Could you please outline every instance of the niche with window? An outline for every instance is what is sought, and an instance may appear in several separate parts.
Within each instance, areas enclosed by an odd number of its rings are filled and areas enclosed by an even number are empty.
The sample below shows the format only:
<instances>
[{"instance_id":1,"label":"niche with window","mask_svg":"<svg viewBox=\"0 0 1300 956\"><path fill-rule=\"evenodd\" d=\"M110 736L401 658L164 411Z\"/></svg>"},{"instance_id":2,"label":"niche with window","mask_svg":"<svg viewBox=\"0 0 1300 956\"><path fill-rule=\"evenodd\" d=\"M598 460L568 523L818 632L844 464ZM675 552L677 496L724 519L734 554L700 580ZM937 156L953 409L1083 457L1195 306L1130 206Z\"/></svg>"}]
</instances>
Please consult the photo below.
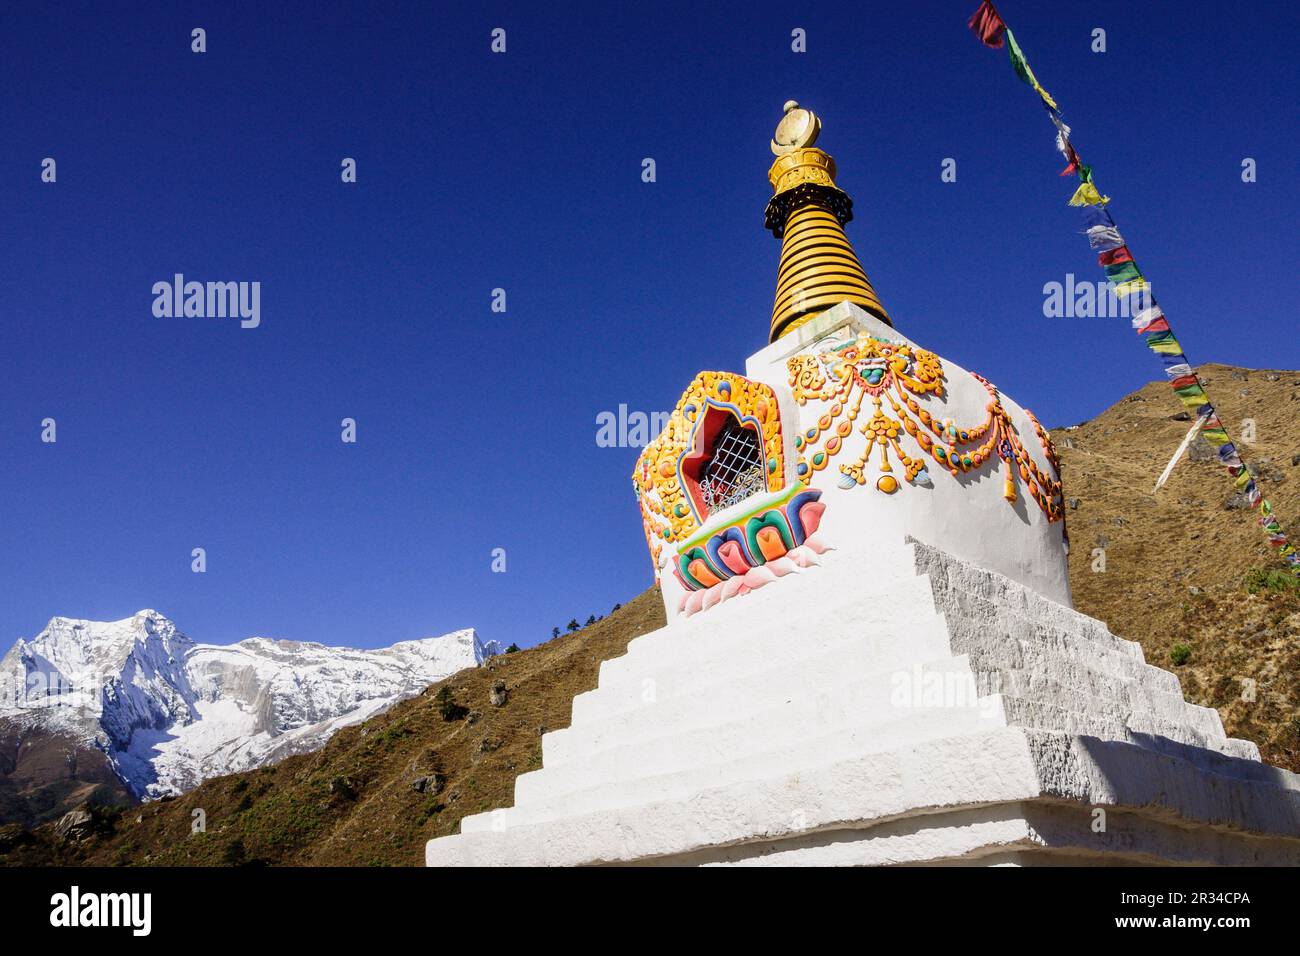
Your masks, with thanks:
<instances>
[{"instance_id":1,"label":"niche with window","mask_svg":"<svg viewBox=\"0 0 1300 956\"><path fill-rule=\"evenodd\" d=\"M741 422L728 410L710 406L697 434L697 446L700 450L683 462L683 475L702 519L767 489L761 438L756 429Z\"/></svg>"}]
</instances>

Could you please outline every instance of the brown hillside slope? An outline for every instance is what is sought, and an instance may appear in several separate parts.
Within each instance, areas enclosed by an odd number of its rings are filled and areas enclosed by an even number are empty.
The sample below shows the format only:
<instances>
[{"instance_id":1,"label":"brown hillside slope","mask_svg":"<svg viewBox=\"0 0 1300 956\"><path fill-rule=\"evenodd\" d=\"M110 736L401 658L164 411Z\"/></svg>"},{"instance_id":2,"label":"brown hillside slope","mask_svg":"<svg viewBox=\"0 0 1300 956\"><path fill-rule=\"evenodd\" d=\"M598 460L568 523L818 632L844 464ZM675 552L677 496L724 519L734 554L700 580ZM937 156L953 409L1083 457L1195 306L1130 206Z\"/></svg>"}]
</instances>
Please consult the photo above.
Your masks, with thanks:
<instances>
[{"instance_id":1,"label":"brown hillside slope","mask_svg":"<svg viewBox=\"0 0 1300 956\"><path fill-rule=\"evenodd\" d=\"M1076 608L1107 622L1115 633L1140 642L1149 661L1178 672L1188 700L1219 709L1229 734L1255 741L1267 761L1300 772L1300 600L1294 587L1246 587L1253 569L1274 570L1284 567L1266 541L1255 512L1243 506L1226 471L1203 444L1192 462L1184 458L1160 492L1152 493L1153 484L1192 424L1166 382L1154 382L1124 399L1086 425L1052 432L1062 459L1066 495L1078 499L1077 509L1066 511L1071 543L1070 574ZM1300 537L1300 372L1237 369L1221 365L1201 366L1201 377L1231 436L1239 440L1246 418L1255 420L1255 444L1238 443L1245 461L1260 470L1256 480L1294 540ZM1191 656L1179 667L1170 660L1174 644L1186 644ZM1093 572L1094 549L1104 548L1105 571ZM1253 702L1250 697L1248 679L1255 682Z\"/></svg>"},{"instance_id":2,"label":"brown hillside slope","mask_svg":"<svg viewBox=\"0 0 1300 956\"><path fill-rule=\"evenodd\" d=\"M568 726L572 696L595 685L599 661L622 654L631 639L664 623L659 596L652 589L603 621L534 649L494 659L490 666L457 674L363 725L342 731L317 753L291 758L275 766L209 781L184 798L125 811L98 811L99 834L79 844L59 841L48 824L33 833L0 829L0 863L185 864L237 863L419 865L425 839L454 832L462 816L512 803L515 775L540 766L539 729ZM1152 496L1154 480L1190 426L1166 383L1152 383L1084 426L1053 432L1063 459L1066 494L1078 504L1067 512L1072 543L1071 576L1077 607L1108 622L1117 633L1142 642L1149 661L1178 671L1189 699L1218 707L1229 732L1258 742L1267 760L1300 771L1300 595L1292 588L1263 588L1252 594L1244 582L1253 568L1279 568L1250 512L1223 507L1233 488L1219 464L1183 461L1162 491ZM1263 485L1283 521L1300 531L1300 467L1291 462L1300 449L1300 372L1249 372L1210 365L1203 371L1229 430L1239 435L1242 417L1254 416L1258 442L1244 448L1248 460L1262 466ZM437 692L447 686L455 703L479 712L474 719L443 720ZM440 773L446 779L440 794L416 792L413 781ZM500 708L489 703L493 683L504 679L510 696ZM1191 657L1179 667L1169 660L1172 644L1187 643ZM193 810L206 810L207 833L191 834ZM1255 700L1242 700L1242 678L1256 680ZM1092 571L1096 547L1105 548L1105 572Z\"/></svg>"},{"instance_id":3,"label":"brown hillside slope","mask_svg":"<svg viewBox=\"0 0 1300 956\"><path fill-rule=\"evenodd\" d=\"M116 776L103 752L80 744L70 738L0 719L0 821L15 821L28 826L57 819L79 804L130 804L134 799Z\"/></svg>"}]
</instances>

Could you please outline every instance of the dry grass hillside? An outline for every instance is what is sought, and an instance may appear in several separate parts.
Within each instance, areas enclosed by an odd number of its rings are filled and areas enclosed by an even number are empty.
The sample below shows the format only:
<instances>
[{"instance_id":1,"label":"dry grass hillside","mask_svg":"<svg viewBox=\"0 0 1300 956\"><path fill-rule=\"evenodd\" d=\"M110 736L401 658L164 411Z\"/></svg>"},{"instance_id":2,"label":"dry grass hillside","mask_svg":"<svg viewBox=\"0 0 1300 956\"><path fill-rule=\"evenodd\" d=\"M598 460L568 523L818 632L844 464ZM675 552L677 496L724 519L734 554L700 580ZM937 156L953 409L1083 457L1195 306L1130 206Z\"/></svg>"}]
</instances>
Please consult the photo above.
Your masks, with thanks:
<instances>
[{"instance_id":1,"label":"dry grass hillside","mask_svg":"<svg viewBox=\"0 0 1300 956\"><path fill-rule=\"evenodd\" d=\"M107 804L131 803L132 798L101 751L72 743L67 738L41 729L18 725L8 719L0 719L0 821L13 821L29 826L55 820L82 803Z\"/></svg>"},{"instance_id":2,"label":"dry grass hillside","mask_svg":"<svg viewBox=\"0 0 1300 956\"><path fill-rule=\"evenodd\" d=\"M461 817L512 803L515 775L540 766L540 731L568 726L572 697L595 686L600 661L623 654L630 639L664 623L659 596L652 589L600 622L536 648L495 658L484 668L463 671L360 726L343 730L317 753L287 759L278 765L209 781L182 798L120 811L97 809L84 825L91 835L79 841L58 838L51 823L32 830L0 828L0 863L207 865L218 864L419 865L425 840L455 832ZM1183 461L1160 493L1151 494L1155 479L1191 425L1166 384L1153 382L1085 425L1054 432L1062 456L1072 545L1070 567L1076 605L1143 646L1149 661L1178 671L1189 699L1219 708L1229 732L1258 742L1267 760L1300 772L1300 593L1281 575L1252 512L1236 506L1230 481L1216 461ZM1203 373L1231 433L1240 435L1242 418L1254 418L1257 442L1243 449L1283 522L1300 533L1300 373L1249 371L1209 365ZM206 814L206 833L191 833L196 809ZM1093 571L1096 547L1105 551L1105 571ZM1186 660L1177 665L1170 656L1176 645L1186 645ZM493 686L505 684L505 702L493 703ZM1243 693L1246 678L1255 682L1254 699Z\"/></svg>"},{"instance_id":3,"label":"dry grass hillside","mask_svg":"<svg viewBox=\"0 0 1300 956\"><path fill-rule=\"evenodd\" d=\"M1140 642L1149 661L1178 672L1188 700L1219 709L1228 733L1255 741L1268 761L1300 773L1300 596L1285 574L1268 574L1284 567L1223 468L1204 445L1192 447L1192 460L1183 459L1161 491L1153 493L1153 484L1192 424L1167 383L1154 381L1084 425L1052 432L1061 456L1066 494L1079 503L1066 512L1071 542L1070 573L1076 607L1107 622L1115 633ZM1259 470L1256 479L1284 526L1300 544L1300 372L1239 369L1220 365L1201 366L1201 377L1231 436L1239 440L1245 419L1254 419L1255 443L1238 442L1244 461ZM1097 548L1104 549L1105 572L1092 571ZM1188 656L1183 664L1174 663L1175 645L1186 645Z\"/></svg>"}]
</instances>

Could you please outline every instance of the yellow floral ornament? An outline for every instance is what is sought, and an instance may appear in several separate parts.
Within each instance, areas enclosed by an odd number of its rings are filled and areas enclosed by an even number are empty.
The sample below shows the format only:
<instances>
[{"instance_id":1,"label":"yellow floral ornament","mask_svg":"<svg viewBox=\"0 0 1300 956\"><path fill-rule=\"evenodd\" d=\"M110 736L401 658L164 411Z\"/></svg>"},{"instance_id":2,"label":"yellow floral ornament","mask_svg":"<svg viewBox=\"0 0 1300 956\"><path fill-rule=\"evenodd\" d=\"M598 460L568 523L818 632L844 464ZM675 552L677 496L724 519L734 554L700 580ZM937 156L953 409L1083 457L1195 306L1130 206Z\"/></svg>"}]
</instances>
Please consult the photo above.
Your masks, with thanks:
<instances>
[{"instance_id":1,"label":"yellow floral ornament","mask_svg":"<svg viewBox=\"0 0 1300 956\"><path fill-rule=\"evenodd\" d=\"M1051 521L1062 518L1060 478L1042 471L1025 449L993 385L976 375L991 397L984 423L964 429L950 420L936 421L915 398L944 395L944 374L939 356L918 347L882 341L862 332L856 339L816 355L799 355L788 360L789 384L800 406L812 400L832 403L823 415L794 439L799 454L795 473L802 481L827 467L855 429L866 437L866 447L856 460L839 465L841 489L867 484L870 460L877 455L880 477L873 482L879 491L892 495L900 486L893 469L896 460L908 481L925 486L932 484L927 458L953 474L979 468L996 456L1004 462L1004 498L1015 501L1017 475ZM1050 438L1033 417L1029 415L1052 470L1060 472ZM902 441L909 436L922 454L909 454ZM870 411L864 415L863 404L870 399Z\"/></svg>"}]
</instances>

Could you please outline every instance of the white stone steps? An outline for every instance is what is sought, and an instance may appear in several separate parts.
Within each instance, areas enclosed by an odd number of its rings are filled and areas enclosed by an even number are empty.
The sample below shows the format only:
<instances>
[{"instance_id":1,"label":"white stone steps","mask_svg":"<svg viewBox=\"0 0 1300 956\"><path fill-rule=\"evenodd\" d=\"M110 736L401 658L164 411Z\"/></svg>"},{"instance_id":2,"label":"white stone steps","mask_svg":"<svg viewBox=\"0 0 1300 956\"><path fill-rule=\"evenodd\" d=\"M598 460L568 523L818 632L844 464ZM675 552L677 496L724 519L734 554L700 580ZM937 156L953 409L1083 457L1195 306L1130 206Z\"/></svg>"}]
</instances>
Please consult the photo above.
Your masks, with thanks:
<instances>
[{"instance_id":1,"label":"white stone steps","mask_svg":"<svg viewBox=\"0 0 1300 956\"><path fill-rule=\"evenodd\" d=\"M1126 712L1150 712L1172 722L1184 723L1209 739L1225 739L1221 722L1215 710L1187 703L1181 695L1132 677L1119 677L1091 667L1087 661L1061 655L1043 646L1007 641L960 648L971 658L972 667L982 678L982 686L990 692L1007 691L991 676L995 674L1020 674L1022 679L1083 692L1113 709Z\"/></svg>"},{"instance_id":2,"label":"white stone steps","mask_svg":"<svg viewBox=\"0 0 1300 956\"><path fill-rule=\"evenodd\" d=\"M603 773L585 777L588 786L538 793L507 809L462 820L462 832L484 831L501 826L525 826L617 806L627 807L647 802L684 800L701 791L763 779L778 769L784 774L794 774L889 749L923 744L928 740L978 734L994 729L990 716L982 716L978 705L962 709L954 708L902 715L884 726L876 720L864 725L840 727L818 735L816 727L806 727L792 739L742 756L730 755L702 764L691 763L669 772L608 778ZM1001 723L1001 713L995 710L997 724ZM594 786L588 785L593 778L602 781Z\"/></svg>"},{"instance_id":3,"label":"white stone steps","mask_svg":"<svg viewBox=\"0 0 1300 956\"><path fill-rule=\"evenodd\" d=\"M1099 688L1099 696L1124 696L1135 703L1164 708L1172 715L1187 708L1177 679L1172 674L1092 645L1091 650L1078 639L1043 628L1019 626L992 627L973 624L959 617L950 627L953 653L967 653L980 662L981 668L1046 666L1050 673L1069 674ZM1199 724L1204 719L1206 732L1214 732L1216 719L1200 711L1189 712L1189 718Z\"/></svg>"},{"instance_id":4,"label":"white stone steps","mask_svg":"<svg viewBox=\"0 0 1300 956\"><path fill-rule=\"evenodd\" d=\"M775 581L758 590L707 609L691 617L632 640L625 655L602 663L601 683L616 681L621 673L650 658L680 662L710 658L729 662L738 656L763 652L775 643L774 649L783 649L799 637L790 634L791 622L797 622L798 633L810 642L844 630L845 622L877 619L882 611L900 604L917 604L932 610L933 599L929 580L903 570L897 577L866 582L835 562L835 551L823 557L825 564Z\"/></svg>"},{"instance_id":5,"label":"white stone steps","mask_svg":"<svg viewBox=\"0 0 1300 956\"><path fill-rule=\"evenodd\" d=\"M1130 682L1120 682L1081 670L1045 674L1030 660L1022 666L994 669L989 662L973 654L972 667L977 672L979 685L988 691L1038 695L1052 693L1084 695L1092 704L1117 715L1152 715L1161 720L1187 727L1205 739L1221 742L1227 739L1216 711L1188 703L1180 697L1163 693L1153 694Z\"/></svg>"},{"instance_id":6,"label":"white stone steps","mask_svg":"<svg viewBox=\"0 0 1300 956\"><path fill-rule=\"evenodd\" d=\"M548 749L546 769L522 778L517 788L517 801L522 803L536 794L557 792L570 785L563 781L606 777L617 772L646 775L686 763L701 763L744 746L744 739L760 738L749 750L762 751L768 739L779 741L783 734L816 734L819 725L842 719L846 713L859 721L874 710L878 721L898 712L890 698L901 669L893 669L863 678L825 686L821 698L853 701L855 706L832 712L811 697L792 699L760 715L746 715L723 726L694 726L682 736L628 737L611 747L603 736L585 738L585 756L561 762L551 758L567 756ZM983 674L998 673L1004 694L1023 699L1023 706L1037 708L1034 726L1045 729L1085 731L1077 718L1063 719L1056 724L1043 715L1073 712L1103 715L1107 722L1092 723L1090 732L1105 736L1104 725L1117 735L1130 730L1247 757L1224 738L1213 711L1197 707L1204 720L1188 720L1183 699L1145 688L1133 682L1089 672L1077 661L1065 661L1074 669L1066 671L1052 662L1035 661L1033 670L1011 667L986 650ZM928 662L924 674L966 674L963 661L959 658ZM965 700L982 691L957 685ZM1068 685L1050 679L1049 673L1067 677ZM708 741L718 742L711 751Z\"/></svg>"},{"instance_id":7,"label":"white stone steps","mask_svg":"<svg viewBox=\"0 0 1300 956\"><path fill-rule=\"evenodd\" d=\"M763 711L681 729L669 728L660 733L626 740L599 740L599 749L584 750L572 759L545 763L544 768L516 778L515 804L571 791L594 780L656 775L762 753L845 728L886 728L906 741L962 733L974 713L978 727L985 729L1002 720L998 699L979 698L973 677L964 658L947 658L907 672L905 680L925 691L926 681L949 682L959 693L944 706L927 706L927 696L895 695L898 671L884 671L864 677L848 677L809 695L774 702Z\"/></svg>"},{"instance_id":8,"label":"white stone steps","mask_svg":"<svg viewBox=\"0 0 1300 956\"><path fill-rule=\"evenodd\" d=\"M1006 806L1043 799L1126 809L1142 819L1274 835L1300 861L1300 797L1295 776L1270 768L1275 780L1220 779L1192 762L1132 744L1010 727L989 732L926 741L794 771L771 765L762 776L694 792L686 800L638 794L630 804L570 812L543 823L511 822L511 809L465 819L469 827L460 834L428 843L425 862L431 866L575 865L628 862L685 861L682 855L753 842L768 842L849 828L858 830L909 817L922 822L935 813L966 808Z\"/></svg>"},{"instance_id":9,"label":"white stone steps","mask_svg":"<svg viewBox=\"0 0 1300 956\"><path fill-rule=\"evenodd\" d=\"M810 645L806 654L774 666L760 656L731 660L731 672L724 674L686 669L669 670L652 678L653 700L643 699L644 685L628 687L600 688L576 698L571 739L590 740L586 730L597 725L605 737L612 727L636 725L635 711L654 712L645 718L657 722L674 720L682 707L701 712L712 704L734 711L743 718L752 704L762 705L761 686L780 695L788 688L834 675L905 670L917 662L905 656L921 647L897 646L892 653L870 636L857 636L828 644ZM1110 709L1150 710L1173 722L1184 721L1207 737L1223 739L1216 712L1186 704L1180 693L1169 692L1178 686L1171 674L1112 653L1111 657L1123 672L1122 676L1093 668L1094 661L1059 653L1054 645L1022 643L1007 637L986 634L981 644L969 646L981 674L1033 667L1043 675L1058 675L1061 686L1084 686ZM561 738L543 740L546 765L564 758L556 747ZM924 619L906 628L907 640L919 642L920 633L937 625ZM1107 656L1093 645L1094 658ZM987 683L988 690L998 690L996 683Z\"/></svg>"},{"instance_id":10,"label":"white stone steps","mask_svg":"<svg viewBox=\"0 0 1300 956\"><path fill-rule=\"evenodd\" d=\"M1140 645L1114 635L1104 623L1050 599L1000 574L977 567L909 536L906 540L913 545L917 573L927 575L936 588L936 596L946 590L960 590L983 598L1036 620L1049 621L1067 621L1070 629L1090 640L1139 659L1143 659Z\"/></svg>"},{"instance_id":11,"label":"white stone steps","mask_svg":"<svg viewBox=\"0 0 1300 956\"><path fill-rule=\"evenodd\" d=\"M1176 675L1144 663L1139 646L1114 636L1104 625L1006 579L915 542L908 548L884 541L879 564L841 563L829 552L820 565L631 641L626 656L602 664L598 688L575 699L572 727L543 736L543 769L517 777L515 807L464 818L461 834L429 843L428 862L479 865L721 861L755 857L738 844L800 848L788 860L812 862L826 854L801 848L839 846L824 834L850 833L899 816L914 820L922 841L929 839L923 817L951 808L1012 807L1017 800L1056 808L1065 801L1127 808L1147 825L1204 825L1300 835L1300 779L1259 762L1254 745L1226 737L1216 711L1186 703ZM920 698L900 699L899 685L920 687ZM929 695L932 680L943 690L936 702Z\"/></svg>"},{"instance_id":12,"label":"white stone steps","mask_svg":"<svg viewBox=\"0 0 1300 956\"><path fill-rule=\"evenodd\" d=\"M1001 705L1009 724L1052 733L1063 733L1129 743L1202 765L1217 772L1230 771L1233 776L1271 782L1276 771L1259 761L1257 748L1248 742L1225 737L1215 741L1150 715L1141 715L1131 720L1117 714L1091 709L1076 695L1072 698L1061 694L1023 695L1013 693L1001 695Z\"/></svg>"},{"instance_id":13,"label":"white stone steps","mask_svg":"<svg viewBox=\"0 0 1300 956\"><path fill-rule=\"evenodd\" d=\"M995 804L1034 797L1038 783L1024 730L1004 728L983 734L925 742L918 745L865 754L814 769L792 772L770 765L762 778L707 788L688 799L650 799L643 793L630 805L571 813L545 824L523 823L514 807L462 819L462 833L428 843L426 853L427 865L576 865L637 860L683 852L702 846L722 846L762 835L795 835L841 825L859 825L926 807L961 806L973 801ZM500 839L499 829L508 831L510 839ZM943 768L943 773L929 773L930 768Z\"/></svg>"},{"instance_id":14,"label":"white stone steps","mask_svg":"<svg viewBox=\"0 0 1300 956\"><path fill-rule=\"evenodd\" d=\"M1176 744L1220 751L1227 743L1227 737L1212 738L1189 724L1170 719L1154 711L1134 708L1096 697L1077 687L1065 686L1022 671L1008 676L1004 683L1012 685L1001 693L1010 715L1014 713L1014 723L1039 729L1092 735L1107 738L1109 731L1084 729L1077 721L1094 720L1097 727L1116 731L1115 739L1128 739L1120 730L1162 738ZM1032 687L1022 686L1029 681L1034 682Z\"/></svg>"},{"instance_id":15,"label":"white stone steps","mask_svg":"<svg viewBox=\"0 0 1300 956\"><path fill-rule=\"evenodd\" d=\"M1072 676L1061 683L1086 680L1096 689L1098 677L1088 675L1106 675L1126 687L1133 707L1151 707L1171 721L1186 721L1210 739L1226 740L1218 711L1186 702L1177 675L1132 657L1114 652L1099 652L1097 645L1081 646L1078 637L1056 624L1033 620L1020 613L996 607L989 601L965 591L951 590L937 600L954 623L952 627L954 650L971 654L978 670L987 669L986 660L1004 661L1018 667L1061 664ZM1104 691L1094 689L1094 694L1105 699L1117 699L1118 686ZM1039 648L1053 647L1054 658L1044 657ZM1017 640L1013 643L999 635L1001 631Z\"/></svg>"},{"instance_id":16,"label":"white stone steps","mask_svg":"<svg viewBox=\"0 0 1300 956\"><path fill-rule=\"evenodd\" d=\"M865 637L849 645L850 651L832 650L715 682L707 686L649 702L637 697L633 706L592 720L578 719L568 728L548 733L542 739L544 767L581 759L598 750L659 736L753 718L755 733L765 733L769 727L761 719L798 701L815 700L861 680L857 693L871 693L887 703L894 676L924 662L879 662L871 657L871 639ZM967 669L965 659L942 658L955 668Z\"/></svg>"},{"instance_id":17,"label":"white stone steps","mask_svg":"<svg viewBox=\"0 0 1300 956\"><path fill-rule=\"evenodd\" d=\"M1072 627L1068 618L1044 619L996 605L991 601L976 594L959 590L950 590L936 596L936 605L950 623L954 639L969 643L986 644L985 636L994 639L1011 637L1028 643L1054 645L1062 654L1095 662L1094 668L1158 687L1166 692L1181 695L1182 691L1176 675L1168 671L1146 664L1142 658L1114 645L1093 641L1081 631Z\"/></svg>"},{"instance_id":18,"label":"white stone steps","mask_svg":"<svg viewBox=\"0 0 1300 956\"><path fill-rule=\"evenodd\" d=\"M764 710L769 695L788 696L786 689L835 680L841 674L897 671L912 666L905 658L907 647L882 670L880 646L866 638L855 637L831 644L810 645L807 655L772 666L759 654L726 659L735 673L720 674L680 668L654 679L654 701L642 700L634 671L624 672L622 689L602 687L575 700L573 727L547 735L543 740L545 766L552 767L596 748L631 745L655 733L655 727L672 726L677 730L691 729L693 716L724 711L744 721L754 709ZM1063 676L1062 685L1090 687L1099 706L1128 713L1145 709L1174 724L1184 722L1207 739L1223 739L1216 712L1184 703L1173 675L1092 644L1092 656L1112 665L1099 672L1094 669L1095 662L1058 653L1053 645L1023 643L993 634L971 648L979 672L1000 672L1032 664L1043 673ZM931 628L929 622L907 629L911 640ZM709 716L698 726L711 726L717 719ZM1061 634L1058 639L1078 645L1078 640ZM1051 631L1029 628L1037 638ZM1122 678L1105 670L1121 670ZM637 693L629 693L628 682Z\"/></svg>"},{"instance_id":19,"label":"white stone steps","mask_svg":"<svg viewBox=\"0 0 1300 956\"><path fill-rule=\"evenodd\" d=\"M831 712L824 701L802 700L773 708L765 721L742 720L719 726L698 727L686 733L639 740L588 754L585 758L523 776L516 783L516 805L571 795L593 779L640 785L650 779L690 768L716 775L718 765L734 765L735 758L785 760L772 750L783 743L816 738L820 730L850 722L856 731L864 732L874 727L887 738L950 735L986 728L991 716L1000 718L1005 700L1008 719L1037 729L1085 734L1168 750L1159 737L1181 752L1197 747L1249 759L1225 738L1211 739L1188 724L1172 721L1151 710L1131 708L1125 700L1103 700L1078 687L1057 684L1036 671L1004 670L1005 693L960 707L966 696L939 708L920 706L908 710L902 718L891 697L897 672L826 689L825 699L851 702ZM957 659L929 662L922 674L967 678L970 672ZM970 685L957 684L957 689L967 696L976 692Z\"/></svg>"},{"instance_id":20,"label":"white stone steps","mask_svg":"<svg viewBox=\"0 0 1300 956\"><path fill-rule=\"evenodd\" d=\"M949 654L949 643L943 620L929 605L914 604L894 613L889 629L864 627L850 619L831 632L802 635L782 635L780 652L757 639L752 648L715 657L707 652L713 635L702 635L699 644L702 653L681 660L663 659L647 653L610 677L603 669L598 687L574 697L571 726L583 725L647 706L658 706L677 697L722 688L731 683L769 674L785 685L801 668L816 667L818 661L833 660L846 671L861 670L869 671L908 666L918 660Z\"/></svg>"}]
</instances>

